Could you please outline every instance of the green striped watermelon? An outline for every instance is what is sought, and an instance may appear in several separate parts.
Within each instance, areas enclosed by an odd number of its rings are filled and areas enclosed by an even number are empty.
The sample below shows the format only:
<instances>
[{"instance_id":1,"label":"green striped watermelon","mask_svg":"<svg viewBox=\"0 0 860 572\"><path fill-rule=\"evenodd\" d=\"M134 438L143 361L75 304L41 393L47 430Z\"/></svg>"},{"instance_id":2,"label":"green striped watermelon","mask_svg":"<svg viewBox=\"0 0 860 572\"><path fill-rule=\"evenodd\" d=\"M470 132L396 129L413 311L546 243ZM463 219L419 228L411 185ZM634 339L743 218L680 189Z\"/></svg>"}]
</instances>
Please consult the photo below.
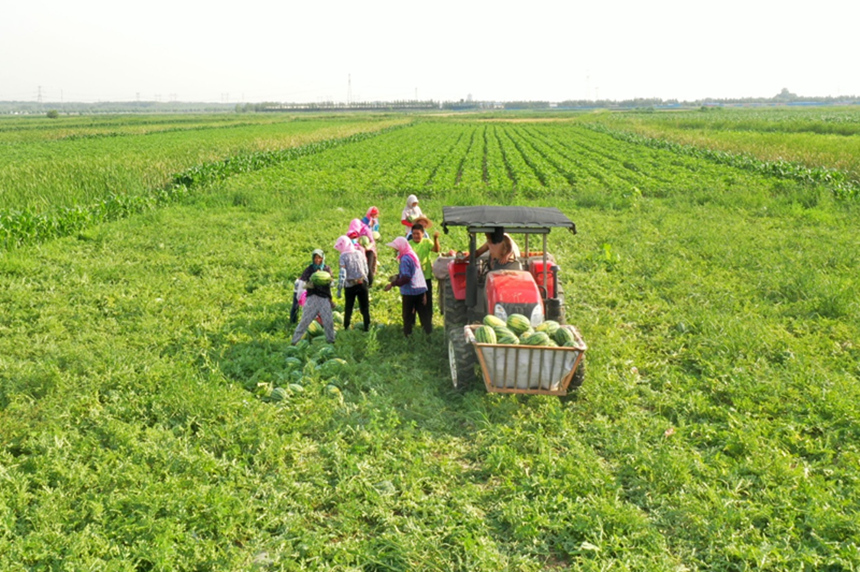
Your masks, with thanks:
<instances>
[{"instance_id":1,"label":"green striped watermelon","mask_svg":"<svg viewBox=\"0 0 860 572\"><path fill-rule=\"evenodd\" d=\"M333 279L332 276L329 272L323 270L319 270L310 275L310 280L314 285L319 286L330 285Z\"/></svg>"},{"instance_id":2,"label":"green striped watermelon","mask_svg":"<svg viewBox=\"0 0 860 572\"><path fill-rule=\"evenodd\" d=\"M548 335L544 332L536 332L521 340L523 345L536 346L545 346L549 345L550 339Z\"/></svg>"},{"instance_id":3,"label":"green striped watermelon","mask_svg":"<svg viewBox=\"0 0 860 572\"><path fill-rule=\"evenodd\" d=\"M573 342L577 339L571 326L560 326L552 336L555 341L561 346L565 346L569 342Z\"/></svg>"},{"instance_id":4,"label":"green striped watermelon","mask_svg":"<svg viewBox=\"0 0 860 572\"><path fill-rule=\"evenodd\" d=\"M499 344L518 345L520 342L516 335L507 328L496 328L495 330L497 342Z\"/></svg>"},{"instance_id":5,"label":"green striped watermelon","mask_svg":"<svg viewBox=\"0 0 860 572\"><path fill-rule=\"evenodd\" d=\"M497 343L497 337L495 331L489 326L486 325L478 327L475 331L475 337L477 342L480 343L493 344Z\"/></svg>"},{"instance_id":6,"label":"green striped watermelon","mask_svg":"<svg viewBox=\"0 0 860 572\"><path fill-rule=\"evenodd\" d=\"M325 333L322 325L317 321L315 320L310 323L306 332L308 336L312 338L323 335Z\"/></svg>"},{"instance_id":7,"label":"green striped watermelon","mask_svg":"<svg viewBox=\"0 0 860 572\"><path fill-rule=\"evenodd\" d=\"M275 387L272 391L270 395L270 400L275 402L282 401L287 398L288 394L284 388L280 387Z\"/></svg>"},{"instance_id":8,"label":"green striped watermelon","mask_svg":"<svg viewBox=\"0 0 860 572\"><path fill-rule=\"evenodd\" d=\"M518 335L528 330L531 326L529 319L525 315L514 313L509 316L506 323L508 328Z\"/></svg>"},{"instance_id":9,"label":"green striped watermelon","mask_svg":"<svg viewBox=\"0 0 860 572\"><path fill-rule=\"evenodd\" d=\"M560 324L556 321L550 320L546 320L535 328L536 331L541 331L547 333L548 336L553 337L556 332L560 327Z\"/></svg>"},{"instance_id":10,"label":"green striped watermelon","mask_svg":"<svg viewBox=\"0 0 860 572\"><path fill-rule=\"evenodd\" d=\"M483 319L483 325L489 326L493 328L500 327L505 327L506 323L505 321L495 316L496 315L488 314Z\"/></svg>"}]
</instances>

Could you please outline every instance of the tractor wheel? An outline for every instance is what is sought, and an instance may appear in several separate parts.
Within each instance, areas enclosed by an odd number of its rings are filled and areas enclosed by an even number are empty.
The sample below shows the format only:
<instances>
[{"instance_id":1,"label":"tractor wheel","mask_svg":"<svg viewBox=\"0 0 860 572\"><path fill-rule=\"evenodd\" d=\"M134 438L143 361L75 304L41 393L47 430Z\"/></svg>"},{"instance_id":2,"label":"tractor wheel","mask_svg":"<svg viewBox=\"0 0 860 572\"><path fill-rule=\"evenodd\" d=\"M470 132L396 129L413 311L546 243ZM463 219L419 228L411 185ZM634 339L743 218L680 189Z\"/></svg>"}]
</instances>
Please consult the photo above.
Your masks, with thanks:
<instances>
[{"instance_id":1,"label":"tractor wheel","mask_svg":"<svg viewBox=\"0 0 860 572\"><path fill-rule=\"evenodd\" d=\"M558 286L558 290L556 293L556 298L548 300L546 307L546 319L557 321L561 324L565 324L564 290L559 282Z\"/></svg>"},{"instance_id":2,"label":"tractor wheel","mask_svg":"<svg viewBox=\"0 0 860 572\"><path fill-rule=\"evenodd\" d=\"M465 300L457 300L454 295L452 283L450 279L444 281L443 297L444 319L446 334L450 334L451 330L460 327L462 336L462 326L465 326L467 322L467 310Z\"/></svg>"},{"instance_id":3,"label":"tractor wheel","mask_svg":"<svg viewBox=\"0 0 860 572\"><path fill-rule=\"evenodd\" d=\"M466 340L465 334L462 327L458 328L452 328L448 335L448 354L451 377L454 389L460 391L464 391L470 387L475 381L475 366L477 363L477 357L473 348Z\"/></svg>"}]
</instances>

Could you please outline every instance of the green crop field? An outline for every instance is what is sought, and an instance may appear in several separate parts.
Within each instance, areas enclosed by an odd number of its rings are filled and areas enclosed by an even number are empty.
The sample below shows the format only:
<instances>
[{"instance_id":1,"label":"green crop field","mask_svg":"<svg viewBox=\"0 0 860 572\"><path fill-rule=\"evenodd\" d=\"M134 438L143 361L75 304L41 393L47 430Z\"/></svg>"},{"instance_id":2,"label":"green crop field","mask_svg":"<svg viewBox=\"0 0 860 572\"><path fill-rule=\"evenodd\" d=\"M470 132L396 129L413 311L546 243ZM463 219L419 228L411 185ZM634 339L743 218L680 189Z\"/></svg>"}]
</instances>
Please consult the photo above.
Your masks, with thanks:
<instances>
[{"instance_id":1,"label":"green crop field","mask_svg":"<svg viewBox=\"0 0 860 572\"><path fill-rule=\"evenodd\" d=\"M860 234L855 156L823 141L837 136L855 150L860 118L847 112L837 134L810 113L756 116L726 110L688 113L437 116L353 115L299 118L275 115L128 118L0 119L0 570L709 570L858 570L860 563ZM437 311L433 334L402 337L399 295L373 285L370 331L339 329L334 347L314 342L290 347L292 283L320 246L335 265L334 241L371 205L379 206L384 240L402 233L398 215L408 194L418 194L426 215L439 222L444 205L515 204L558 207L577 224L578 234L554 231L548 239L565 288L567 321L578 326L588 344L586 382L572 398L488 394L479 384L462 393L451 389L442 320ZM795 158L763 150L769 123L813 126L783 140ZM441 235L443 250L467 248L464 231ZM396 273L396 260L382 247L380 277ZM703 116L696 141L675 136ZM716 143L729 131L739 144L729 149Z\"/></svg>"}]
</instances>

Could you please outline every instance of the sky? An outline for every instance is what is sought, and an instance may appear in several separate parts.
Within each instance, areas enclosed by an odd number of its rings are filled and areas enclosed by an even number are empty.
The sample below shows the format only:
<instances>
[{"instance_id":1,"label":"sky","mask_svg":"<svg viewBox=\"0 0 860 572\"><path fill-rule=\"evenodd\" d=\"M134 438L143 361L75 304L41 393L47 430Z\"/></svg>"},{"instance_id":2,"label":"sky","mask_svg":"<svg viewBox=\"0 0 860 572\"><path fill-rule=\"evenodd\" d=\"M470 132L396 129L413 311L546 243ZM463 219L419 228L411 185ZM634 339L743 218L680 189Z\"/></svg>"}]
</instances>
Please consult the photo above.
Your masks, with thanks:
<instances>
[{"instance_id":1,"label":"sky","mask_svg":"<svg viewBox=\"0 0 860 572\"><path fill-rule=\"evenodd\" d=\"M346 1L340 0L221 3L180 0L153 0L137 3L96 0L32 0L5 3L0 9L0 101L87 102L114 101L178 101L223 103L423 100L540 101L653 98L693 101L709 98L773 97L784 88L801 96L860 95L857 31L860 11L859 0L820 0L800 3L766 0L707 2L682 0L546 1L504 3L481 0L440 0L422 3L387 0Z\"/></svg>"}]
</instances>

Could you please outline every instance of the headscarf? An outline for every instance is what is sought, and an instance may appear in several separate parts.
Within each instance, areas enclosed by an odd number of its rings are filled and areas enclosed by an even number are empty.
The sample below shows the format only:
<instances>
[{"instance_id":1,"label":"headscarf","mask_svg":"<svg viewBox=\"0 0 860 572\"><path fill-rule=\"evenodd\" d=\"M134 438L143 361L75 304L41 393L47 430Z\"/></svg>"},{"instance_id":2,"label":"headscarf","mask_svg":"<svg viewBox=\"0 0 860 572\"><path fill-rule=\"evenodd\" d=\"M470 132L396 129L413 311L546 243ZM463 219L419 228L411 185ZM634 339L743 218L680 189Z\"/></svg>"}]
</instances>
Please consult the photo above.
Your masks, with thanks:
<instances>
[{"instance_id":1,"label":"headscarf","mask_svg":"<svg viewBox=\"0 0 860 572\"><path fill-rule=\"evenodd\" d=\"M411 227L412 221L413 220L419 217L423 214L418 204L418 200L417 196L413 194L408 196L405 209L403 209L400 222L408 227ZM407 235L411 233L411 228L407 229Z\"/></svg>"},{"instance_id":2,"label":"headscarf","mask_svg":"<svg viewBox=\"0 0 860 572\"><path fill-rule=\"evenodd\" d=\"M361 219L363 223L364 223L369 227L371 231L377 231L379 227L379 209L375 206L371 206L368 210L364 218Z\"/></svg>"},{"instance_id":3,"label":"headscarf","mask_svg":"<svg viewBox=\"0 0 860 572\"><path fill-rule=\"evenodd\" d=\"M391 247L398 251L397 258L399 262L405 256L411 257L415 262L417 271L421 271L421 264L417 255L409 244L408 240L404 237L400 236L395 238L392 242L388 243L387 246Z\"/></svg>"},{"instance_id":4,"label":"headscarf","mask_svg":"<svg viewBox=\"0 0 860 572\"><path fill-rule=\"evenodd\" d=\"M372 248L375 244L372 232L368 226L359 219L353 219L350 223L347 235L351 238L356 237L367 236L370 240Z\"/></svg>"},{"instance_id":5,"label":"headscarf","mask_svg":"<svg viewBox=\"0 0 860 572\"><path fill-rule=\"evenodd\" d=\"M335 249L339 251L342 255L357 250L351 239L345 235L341 235L337 240L334 245Z\"/></svg>"},{"instance_id":6,"label":"headscarf","mask_svg":"<svg viewBox=\"0 0 860 572\"><path fill-rule=\"evenodd\" d=\"M322 270L325 265L325 255L323 249L314 249L312 252L311 262L311 266L316 270ZM322 258L322 262L318 265L314 263L314 258L317 254Z\"/></svg>"}]
</instances>

